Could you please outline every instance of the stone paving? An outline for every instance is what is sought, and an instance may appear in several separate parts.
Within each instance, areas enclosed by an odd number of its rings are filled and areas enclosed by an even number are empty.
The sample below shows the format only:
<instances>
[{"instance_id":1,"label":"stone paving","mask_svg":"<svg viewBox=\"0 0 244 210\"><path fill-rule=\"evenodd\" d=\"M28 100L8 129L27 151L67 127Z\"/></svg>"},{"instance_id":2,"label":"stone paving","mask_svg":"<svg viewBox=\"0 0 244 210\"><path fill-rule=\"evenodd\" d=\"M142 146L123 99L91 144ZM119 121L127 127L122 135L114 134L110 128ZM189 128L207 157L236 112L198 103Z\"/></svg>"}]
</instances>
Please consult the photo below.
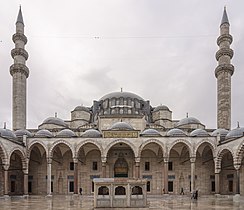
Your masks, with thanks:
<instances>
[{"instance_id":1,"label":"stone paving","mask_svg":"<svg viewBox=\"0 0 244 210\"><path fill-rule=\"evenodd\" d=\"M28 198L18 197L12 197L7 199L3 198L0 199L0 210L63 210L93 210L93 196L67 196L54 196L51 198L47 198L43 196L29 196ZM213 196L200 196L198 200L191 200L189 196L159 196L155 197L151 196L148 199L148 209L157 210L166 210L170 209L185 210L193 210L197 209L204 210L244 210L244 197L240 197L240 201L236 202L233 201L232 197L224 197L216 198Z\"/></svg>"}]
</instances>

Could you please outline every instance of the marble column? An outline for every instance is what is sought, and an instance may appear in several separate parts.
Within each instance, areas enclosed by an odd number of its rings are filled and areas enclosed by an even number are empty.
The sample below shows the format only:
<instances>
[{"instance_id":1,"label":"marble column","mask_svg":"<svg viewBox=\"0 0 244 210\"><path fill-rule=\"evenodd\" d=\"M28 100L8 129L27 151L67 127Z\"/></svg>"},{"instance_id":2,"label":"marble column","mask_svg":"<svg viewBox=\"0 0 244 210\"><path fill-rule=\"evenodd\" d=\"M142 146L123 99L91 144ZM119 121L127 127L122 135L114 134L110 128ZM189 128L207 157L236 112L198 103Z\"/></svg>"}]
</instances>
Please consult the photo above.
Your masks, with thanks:
<instances>
[{"instance_id":1,"label":"marble column","mask_svg":"<svg viewBox=\"0 0 244 210\"><path fill-rule=\"evenodd\" d=\"M47 196L51 196L52 192L51 191L51 170L52 164L51 166L52 162L52 159L51 158L47 158Z\"/></svg>"},{"instance_id":2,"label":"marble column","mask_svg":"<svg viewBox=\"0 0 244 210\"><path fill-rule=\"evenodd\" d=\"M191 165L191 191L192 193L195 189L195 162L196 158L195 157L191 157L190 159Z\"/></svg>"},{"instance_id":3,"label":"marble column","mask_svg":"<svg viewBox=\"0 0 244 210\"><path fill-rule=\"evenodd\" d=\"M4 195L7 196L8 196L9 192L9 187L8 189L9 184L8 182L9 178L8 175L8 170L9 166L5 165L4 166Z\"/></svg>"},{"instance_id":4,"label":"marble column","mask_svg":"<svg viewBox=\"0 0 244 210\"><path fill-rule=\"evenodd\" d=\"M140 178L140 158L135 158L135 178L138 179Z\"/></svg>"},{"instance_id":5,"label":"marble column","mask_svg":"<svg viewBox=\"0 0 244 210\"><path fill-rule=\"evenodd\" d=\"M24 171L23 169L24 177L24 195L28 195L28 171L26 168Z\"/></svg>"},{"instance_id":6,"label":"marble column","mask_svg":"<svg viewBox=\"0 0 244 210\"><path fill-rule=\"evenodd\" d=\"M77 158L73 158L74 166L74 194L78 194L78 159Z\"/></svg>"},{"instance_id":7,"label":"marble column","mask_svg":"<svg viewBox=\"0 0 244 210\"><path fill-rule=\"evenodd\" d=\"M216 171L218 172L215 172L215 194L220 194L220 171Z\"/></svg>"},{"instance_id":8,"label":"marble column","mask_svg":"<svg viewBox=\"0 0 244 210\"><path fill-rule=\"evenodd\" d=\"M106 172L107 158L106 157L102 157L102 178L106 178Z\"/></svg>"},{"instance_id":9,"label":"marble column","mask_svg":"<svg viewBox=\"0 0 244 210\"><path fill-rule=\"evenodd\" d=\"M164 160L164 194L168 194L168 158L167 158L165 159Z\"/></svg>"},{"instance_id":10,"label":"marble column","mask_svg":"<svg viewBox=\"0 0 244 210\"><path fill-rule=\"evenodd\" d=\"M240 194L240 168L239 168L237 169L236 170L236 194Z\"/></svg>"}]
</instances>

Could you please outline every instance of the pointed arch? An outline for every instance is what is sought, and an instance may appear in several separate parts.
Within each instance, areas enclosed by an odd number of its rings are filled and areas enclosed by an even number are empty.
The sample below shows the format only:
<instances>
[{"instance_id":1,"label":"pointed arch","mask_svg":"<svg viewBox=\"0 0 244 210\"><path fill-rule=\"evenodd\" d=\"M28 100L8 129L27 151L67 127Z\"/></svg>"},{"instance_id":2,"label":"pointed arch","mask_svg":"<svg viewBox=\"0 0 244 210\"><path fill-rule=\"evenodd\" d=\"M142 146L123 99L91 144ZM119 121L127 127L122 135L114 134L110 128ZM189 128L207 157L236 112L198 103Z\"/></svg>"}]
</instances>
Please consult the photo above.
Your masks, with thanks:
<instances>
[{"instance_id":1,"label":"pointed arch","mask_svg":"<svg viewBox=\"0 0 244 210\"><path fill-rule=\"evenodd\" d=\"M9 157L6 151L4 146L0 140L0 157L2 160L2 164L7 164L8 162Z\"/></svg>"},{"instance_id":2,"label":"pointed arch","mask_svg":"<svg viewBox=\"0 0 244 210\"><path fill-rule=\"evenodd\" d=\"M54 143L50 148L49 152L48 157L52 157L53 155L54 148L60 144L64 144L65 145L71 150L72 157L74 157L75 153L73 146L67 141L63 140L59 140L55 142Z\"/></svg>"},{"instance_id":3,"label":"pointed arch","mask_svg":"<svg viewBox=\"0 0 244 210\"><path fill-rule=\"evenodd\" d=\"M8 160L8 165L10 165L10 162L12 154L16 152L20 157L21 159L23 171L24 169L28 169L28 165L26 155L20 148L16 147L14 148L10 151L9 156L10 158Z\"/></svg>"},{"instance_id":4,"label":"pointed arch","mask_svg":"<svg viewBox=\"0 0 244 210\"><path fill-rule=\"evenodd\" d=\"M47 156L48 152L48 148L47 147L43 142L39 140L34 140L36 141L32 141L30 145L28 147L27 154L27 158L29 158L32 150L36 145L40 145L44 150L46 153Z\"/></svg>"},{"instance_id":5,"label":"pointed arch","mask_svg":"<svg viewBox=\"0 0 244 210\"><path fill-rule=\"evenodd\" d=\"M92 139L87 139L87 140L80 142L75 148L75 157L77 157L77 155L80 149L85 145L90 143L91 144L95 145L97 147L101 154L102 157L103 155L103 149L101 144L96 141Z\"/></svg>"},{"instance_id":6,"label":"pointed arch","mask_svg":"<svg viewBox=\"0 0 244 210\"><path fill-rule=\"evenodd\" d=\"M175 145L179 143L185 144L187 147L189 151L189 155L191 156L195 155L192 148L192 144L187 140L183 139L179 139L175 140L169 147L167 156L168 155L169 157L170 152Z\"/></svg>"},{"instance_id":7,"label":"pointed arch","mask_svg":"<svg viewBox=\"0 0 244 210\"><path fill-rule=\"evenodd\" d=\"M115 140L109 143L105 149L103 155L104 153L105 158L107 155L109 150L115 145L119 143L123 143L127 145L131 148L134 153L135 157L138 157L138 149L137 151L136 146L126 139L118 139L116 140Z\"/></svg>"},{"instance_id":8,"label":"pointed arch","mask_svg":"<svg viewBox=\"0 0 244 210\"><path fill-rule=\"evenodd\" d=\"M237 164L241 164L244 153L244 139L241 144L238 146L235 157L236 161Z\"/></svg>"},{"instance_id":9,"label":"pointed arch","mask_svg":"<svg viewBox=\"0 0 244 210\"><path fill-rule=\"evenodd\" d=\"M228 152L230 152L232 156L233 160L233 164L234 162L234 153L232 149L226 146L222 148L218 151L218 152L216 156L215 169L221 169L221 164L223 156Z\"/></svg>"},{"instance_id":10,"label":"pointed arch","mask_svg":"<svg viewBox=\"0 0 244 210\"><path fill-rule=\"evenodd\" d=\"M205 139L201 140L201 141L196 144L198 145L196 145L194 150L193 153L196 154L201 145L205 144L205 143L209 146L212 151L213 157L216 157L216 147L213 141L212 141L208 139Z\"/></svg>"},{"instance_id":11,"label":"pointed arch","mask_svg":"<svg viewBox=\"0 0 244 210\"><path fill-rule=\"evenodd\" d=\"M159 145L159 146L162 150L164 155L166 151L165 150L165 145L162 143L163 142L157 139L149 139L145 141L139 146L138 155L138 157L141 157L141 154L146 145L151 144L149 143L154 143L158 145Z\"/></svg>"}]
</instances>

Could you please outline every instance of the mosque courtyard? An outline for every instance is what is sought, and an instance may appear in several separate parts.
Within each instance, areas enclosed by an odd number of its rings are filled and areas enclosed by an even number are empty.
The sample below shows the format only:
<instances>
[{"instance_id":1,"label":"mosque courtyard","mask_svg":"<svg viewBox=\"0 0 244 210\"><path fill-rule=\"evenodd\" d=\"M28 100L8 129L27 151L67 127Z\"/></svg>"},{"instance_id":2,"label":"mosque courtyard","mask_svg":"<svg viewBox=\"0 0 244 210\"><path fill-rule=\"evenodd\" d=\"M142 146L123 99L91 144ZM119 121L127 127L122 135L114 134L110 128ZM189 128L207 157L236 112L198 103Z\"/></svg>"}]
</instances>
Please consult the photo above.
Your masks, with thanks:
<instances>
[{"instance_id":1,"label":"mosque courtyard","mask_svg":"<svg viewBox=\"0 0 244 210\"><path fill-rule=\"evenodd\" d=\"M4 198L0 199L0 209L3 210L40 210L76 210L80 209L85 210L93 210L93 196L74 196L70 195L66 196L53 196L52 198L48 198L44 196L29 196L28 198L18 197ZM233 210L239 210L244 209L244 198L240 197L239 201L233 201L233 196L225 196L217 198L213 196L200 196L197 200L193 200L187 195L177 196L172 195L168 196L149 196L147 202L149 206L145 209L161 210L159 209L169 210L167 209L193 210L197 209L204 210L222 210L226 209Z\"/></svg>"}]
</instances>

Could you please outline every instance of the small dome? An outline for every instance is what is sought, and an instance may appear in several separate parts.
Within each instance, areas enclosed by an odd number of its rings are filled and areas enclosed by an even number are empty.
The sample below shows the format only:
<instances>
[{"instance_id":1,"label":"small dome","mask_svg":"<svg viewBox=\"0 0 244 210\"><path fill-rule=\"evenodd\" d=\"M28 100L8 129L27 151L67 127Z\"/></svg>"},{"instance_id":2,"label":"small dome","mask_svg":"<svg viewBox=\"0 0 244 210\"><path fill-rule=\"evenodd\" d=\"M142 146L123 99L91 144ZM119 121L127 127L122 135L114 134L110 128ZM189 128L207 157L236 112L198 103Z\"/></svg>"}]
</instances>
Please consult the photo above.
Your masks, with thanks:
<instances>
[{"instance_id":1,"label":"small dome","mask_svg":"<svg viewBox=\"0 0 244 210\"><path fill-rule=\"evenodd\" d=\"M141 134L141 136L161 136L161 135L157 130L153 129L148 129L144 130Z\"/></svg>"},{"instance_id":2,"label":"small dome","mask_svg":"<svg viewBox=\"0 0 244 210\"><path fill-rule=\"evenodd\" d=\"M43 124L53 124L65 127L67 127L67 124L61 119L57 117L50 117L46 119L43 121Z\"/></svg>"},{"instance_id":3,"label":"small dome","mask_svg":"<svg viewBox=\"0 0 244 210\"><path fill-rule=\"evenodd\" d=\"M10 129L0 128L0 136L4 138L11 139L16 139L17 138L13 131L9 130Z\"/></svg>"},{"instance_id":4,"label":"small dome","mask_svg":"<svg viewBox=\"0 0 244 210\"><path fill-rule=\"evenodd\" d=\"M100 132L98 130L92 129L88 129L90 130L86 130L81 136L87 138L100 138L102 136Z\"/></svg>"},{"instance_id":5,"label":"small dome","mask_svg":"<svg viewBox=\"0 0 244 210\"><path fill-rule=\"evenodd\" d=\"M234 129L230 131L229 132L226 136L226 139L235 138L241 137L244 136L244 127L241 127Z\"/></svg>"},{"instance_id":6,"label":"small dome","mask_svg":"<svg viewBox=\"0 0 244 210\"><path fill-rule=\"evenodd\" d=\"M210 135L207 133L208 132L202 129L197 129L195 130L190 133L191 138L192 137L206 137Z\"/></svg>"},{"instance_id":7,"label":"small dome","mask_svg":"<svg viewBox=\"0 0 244 210\"><path fill-rule=\"evenodd\" d=\"M170 111L168 107L164 105L160 105L156 107L153 111L154 112L162 110L163 111Z\"/></svg>"},{"instance_id":8,"label":"small dome","mask_svg":"<svg viewBox=\"0 0 244 210\"><path fill-rule=\"evenodd\" d=\"M216 130L212 132L211 136L212 136L216 137L219 133L220 136L226 136L227 135L229 131L225 129L216 129Z\"/></svg>"},{"instance_id":9,"label":"small dome","mask_svg":"<svg viewBox=\"0 0 244 210\"><path fill-rule=\"evenodd\" d=\"M90 111L87 107L83 106L78 106L72 111L81 111L90 112Z\"/></svg>"},{"instance_id":10,"label":"small dome","mask_svg":"<svg viewBox=\"0 0 244 210\"><path fill-rule=\"evenodd\" d=\"M35 135L35 137L53 137L53 135L49 130L43 129L41 130L39 130Z\"/></svg>"},{"instance_id":11,"label":"small dome","mask_svg":"<svg viewBox=\"0 0 244 210\"><path fill-rule=\"evenodd\" d=\"M144 101L144 99L137 95L133 93L129 92L113 92L111 93L110 93L102 97L100 100L104 100L114 98L127 98L136 99Z\"/></svg>"},{"instance_id":12,"label":"small dome","mask_svg":"<svg viewBox=\"0 0 244 210\"><path fill-rule=\"evenodd\" d=\"M182 137L187 136L185 132L184 133L181 129L175 128L172 129L167 132L167 136L174 137Z\"/></svg>"},{"instance_id":13,"label":"small dome","mask_svg":"<svg viewBox=\"0 0 244 210\"><path fill-rule=\"evenodd\" d=\"M187 117L182 119L177 123L176 127L177 125L177 127L180 126L190 124L201 124L201 122L197 119L193 117Z\"/></svg>"},{"instance_id":14,"label":"small dome","mask_svg":"<svg viewBox=\"0 0 244 210\"><path fill-rule=\"evenodd\" d=\"M57 137L76 137L76 135L72 130L68 129L63 129L65 130L61 130L56 136Z\"/></svg>"},{"instance_id":15,"label":"small dome","mask_svg":"<svg viewBox=\"0 0 244 210\"><path fill-rule=\"evenodd\" d=\"M129 124L125 122L117 122L113 124L110 129L113 130L134 130L132 126Z\"/></svg>"},{"instance_id":16,"label":"small dome","mask_svg":"<svg viewBox=\"0 0 244 210\"><path fill-rule=\"evenodd\" d=\"M31 137L34 135L32 133L27 130L19 129L21 130L17 130L14 132L17 137L23 137L25 134L27 137Z\"/></svg>"}]
</instances>

